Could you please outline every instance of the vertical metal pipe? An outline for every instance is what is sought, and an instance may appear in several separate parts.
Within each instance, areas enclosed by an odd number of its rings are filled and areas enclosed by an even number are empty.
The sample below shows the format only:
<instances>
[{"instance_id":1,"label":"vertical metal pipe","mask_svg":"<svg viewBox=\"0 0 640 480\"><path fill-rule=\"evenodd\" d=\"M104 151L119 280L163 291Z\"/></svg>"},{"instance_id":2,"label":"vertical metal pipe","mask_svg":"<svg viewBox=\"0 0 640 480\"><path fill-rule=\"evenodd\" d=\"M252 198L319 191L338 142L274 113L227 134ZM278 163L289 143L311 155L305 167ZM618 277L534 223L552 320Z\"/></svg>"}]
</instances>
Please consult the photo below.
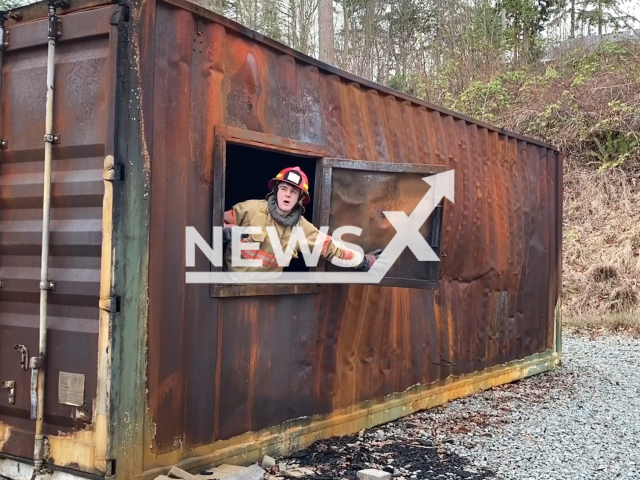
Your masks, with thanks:
<instances>
[{"instance_id":1,"label":"vertical metal pipe","mask_svg":"<svg viewBox=\"0 0 640 480\"><path fill-rule=\"evenodd\" d=\"M44 172L42 242L41 261L39 335L39 361L37 367L37 407L35 431L34 460L34 472L38 472L42 469L44 454L43 417L44 417L45 369L47 346L47 308L48 292L50 287L48 275L49 240L51 192L51 179L52 145L54 140L53 129L54 74L55 68L55 50L57 35L57 24L56 5L51 0L48 7L49 11L49 30L48 41L46 111L45 115Z\"/></svg>"},{"instance_id":2,"label":"vertical metal pipe","mask_svg":"<svg viewBox=\"0 0 640 480\"><path fill-rule=\"evenodd\" d=\"M2 105L2 70L4 63L4 55L6 47L7 33L5 24L9 11L0 11L0 108ZM1 120L1 110L0 113L0 135L2 135ZM2 145L0 148L2 148L6 145Z\"/></svg>"}]
</instances>

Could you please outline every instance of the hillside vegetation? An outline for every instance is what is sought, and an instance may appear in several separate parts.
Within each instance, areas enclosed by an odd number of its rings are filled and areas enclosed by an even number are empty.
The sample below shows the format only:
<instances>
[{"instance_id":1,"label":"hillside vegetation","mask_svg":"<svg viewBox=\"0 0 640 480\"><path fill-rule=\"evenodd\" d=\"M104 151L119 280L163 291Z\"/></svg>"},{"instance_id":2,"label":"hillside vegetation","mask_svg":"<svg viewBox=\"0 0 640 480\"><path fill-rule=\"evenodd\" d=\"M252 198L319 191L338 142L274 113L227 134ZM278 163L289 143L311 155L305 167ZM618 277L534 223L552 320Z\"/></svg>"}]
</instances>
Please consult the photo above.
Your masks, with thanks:
<instances>
[{"instance_id":1,"label":"hillside vegetation","mask_svg":"<svg viewBox=\"0 0 640 480\"><path fill-rule=\"evenodd\" d=\"M533 68L507 71L485 82L473 82L459 95L445 95L447 106L512 130L536 137L560 147L564 154L563 315L568 324L583 327L602 326L640 330L640 297L638 289L640 276L640 41L628 41L623 43L604 42L590 50L565 52L561 59Z\"/></svg>"}]
</instances>

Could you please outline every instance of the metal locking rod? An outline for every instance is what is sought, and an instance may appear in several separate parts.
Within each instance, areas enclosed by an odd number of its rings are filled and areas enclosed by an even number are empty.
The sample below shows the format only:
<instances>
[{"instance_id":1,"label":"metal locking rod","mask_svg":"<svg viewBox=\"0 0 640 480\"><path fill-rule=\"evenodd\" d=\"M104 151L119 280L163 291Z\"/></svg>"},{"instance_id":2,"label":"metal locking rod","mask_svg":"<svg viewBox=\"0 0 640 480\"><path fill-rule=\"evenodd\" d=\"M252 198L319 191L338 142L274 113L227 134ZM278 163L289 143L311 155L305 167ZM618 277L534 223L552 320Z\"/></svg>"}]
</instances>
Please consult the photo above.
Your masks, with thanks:
<instances>
[{"instance_id":1,"label":"metal locking rod","mask_svg":"<svg viewBox=\"0 0 640 480\"><path fill-rule=\"evenodd\" d=\"M33 383L36 383L35 427L34 444L34 472L41 472L44 462L44 437L43 433L44 417L45 385L45 370L44 365L47 360L47 320L48 292L56 286L48 277L49 269L49 247L50 225L51 191L52 151L54 143L60 140L60 135L53 132L53 124L55 57L56 41L62 34L62 23L56 9L68 7L69 3L65 0L48 0L48 16L49 22L48 35L48 47L46 77L45 132L44 143L44 182L41 262L40 295L39 335L38 356L33 366L32 379L32 414L33 412Z\"/></svg>"}]
</instances>

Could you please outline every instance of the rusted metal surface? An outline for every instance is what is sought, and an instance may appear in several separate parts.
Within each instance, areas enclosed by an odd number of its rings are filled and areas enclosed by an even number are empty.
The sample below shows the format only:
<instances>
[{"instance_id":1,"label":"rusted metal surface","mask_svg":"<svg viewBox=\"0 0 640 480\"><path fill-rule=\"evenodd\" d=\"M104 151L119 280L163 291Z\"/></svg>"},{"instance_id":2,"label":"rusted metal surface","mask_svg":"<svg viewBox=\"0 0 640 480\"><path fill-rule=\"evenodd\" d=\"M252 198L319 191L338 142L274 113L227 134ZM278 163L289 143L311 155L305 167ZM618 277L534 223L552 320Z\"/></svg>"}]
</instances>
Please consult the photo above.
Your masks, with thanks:
<instances>
[{"instance_id":1,"label":"rusted metal surface","mask_svg":"<svg viewBox=\"0 0 640 480\"><path fill-rule=\"evenodd\" d=\"M221 450L238 436L249 451L258 434L289 425L293 431L317 419L359 404L365 409L413 386L442 382L452 376L472 374L553 349L560 270L560 158L550 146L423 103L323 65L181 0L146 4L138 32L143 48L141 58L154 57L153 74L142 72L143 115L154 123L145 126L147 147L151 159L148 352L148 416L145 435L144 471ZM211 298L209 286L184 284L184 227L193 226L205 237L211 230L218 183L224 176L214 168L215 125L225 125L317 145L331 157L379 162L441 165L456 172L455 203L445 205L441 249L444 255L435 289L370 286L324 285L317 294ZM196 272L211 269L204 255L196 256ZM452 385L450 399L466 390ZM196 30L197 20L203 20L201 35ZM363 243L374 241L363 231ZM323 434L343 431L332 427Z\"/></svg>"},{"instance_id":2,"label":"rusted metal surface","mask_svg":"<svg viewBox=\"0 0 640 480\"><path fill-rule=\"evenodd\" d=\"M261 461L264 454L275 455L286 455L295 451L305 448L316 440L348 434L383 424L424 409L436 407L454 399L553 369L559 362L559 354L548 351L542 354L537 354L524 360L447 380L423 387L419 386L404 392L388 396L383 401L375 402L367 401L347 409L338 410L326 415L319 415L312 418L293 419L277 426L258 432L251 432L226 441L220 441L215 444L197 448L192 451L192 457L181 459L180 451L160 456L164 464L179 464L180 468L196 472L213 465L225 463L245 465ZM152 480L158 475L168 472L166 466L145 471L141 480Z\"/></svg>"},{"instance_id":3,"label":"rusted metal surface","mask_svg":"<svg viewBox=\"0 0 640 480\"><path fill-rule=\"evenodd\" d=\"M44 433L49 439L49 462L89 472L104 472L106 443L105 370L98 372L98 360L103 363L109 325L101 317L99 307L100 287L111 270L103 266L103 236L112 230L110 214L106 217L107 227L103 226L105 191L103 173L105 156L113 150L114 42L109 42L113 27L109 22L117 6L87 10L81 11L70 10L61 15L63 32L56 50L55 98L53 124L61 140L53 148L49 279L55 282L55 290L49 291L46 372L47 378L44 407ZM36 356L38 349L38 312L42 219L47 39L46 8L39 18L41 5L25 9L20 19L7 22L11 38L2 69L2 137L9 140L9 147L0 152L0 277L4 282L0 295L0 379L10 378L16 381L15 405L10 405L0 394L0 452L33 459L34 423L30 418L30 371L22 370L20 353L12 348L20 343ZM60 371L84 375L83 403L80 407L58 403L58 382Z\"/></svg>"}]
</instances>

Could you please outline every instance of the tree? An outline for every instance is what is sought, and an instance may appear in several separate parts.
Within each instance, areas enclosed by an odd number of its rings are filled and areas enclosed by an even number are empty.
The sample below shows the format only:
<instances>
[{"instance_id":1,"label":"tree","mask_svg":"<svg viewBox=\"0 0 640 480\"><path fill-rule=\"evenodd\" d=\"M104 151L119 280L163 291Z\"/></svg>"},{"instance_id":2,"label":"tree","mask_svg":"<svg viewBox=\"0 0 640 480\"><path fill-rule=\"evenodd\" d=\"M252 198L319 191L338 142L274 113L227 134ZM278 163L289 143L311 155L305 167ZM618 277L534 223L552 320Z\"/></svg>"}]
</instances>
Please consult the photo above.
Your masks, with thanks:
<instances>
[{"instance_id":1,"label":"tree","mask_svg":"<svg viewBox=\"0 0 640 480\"><path fill-rule=\"evenodd\" d=\"M319 59L330 64L335 64L335 58L334 29L333 20L333 0L319 0L318 4L319 44Z\"/></svg>"},{"instance_id":2,"label":"tree","mask_svg":"<svg viewBox=\"0 0 640 480\"><path fill-rule=\"evenodd\" d=\"M0 0L0 10L7 11L23 6L30 5L28 4L36 3L37 0Z\"/></svg>"},{"instance_id":3,"label":"tree","mask_svg":"<svg viewBox=\"0 0 640 480\"><path fill-rule=\"evenodd\" d=\"M587 28L587 34L591 33L592 28L597 31L598 36L602 36L603 32L603 28L611 27L615 30L622 28L632 28L634 18L622 11L621 7L624 0L574 0L577 4L577 8L575 16L582 29Z\"/></svg>"},{"instance_id":4,"label":"tree","mask_svg":"<svg viewBox=\"0 0 640 480\"><path fill-rule=\"evenodd\" d=\"M514 59L518 60L522 63L527 63L536 58L542 53L539 47L538 42L546 24L550 20L554 7L558 4L559 0L503 0L502 5L506 12L508 27L510 34L510 42L512 46Z\"/></svg>"}]
</instances>

